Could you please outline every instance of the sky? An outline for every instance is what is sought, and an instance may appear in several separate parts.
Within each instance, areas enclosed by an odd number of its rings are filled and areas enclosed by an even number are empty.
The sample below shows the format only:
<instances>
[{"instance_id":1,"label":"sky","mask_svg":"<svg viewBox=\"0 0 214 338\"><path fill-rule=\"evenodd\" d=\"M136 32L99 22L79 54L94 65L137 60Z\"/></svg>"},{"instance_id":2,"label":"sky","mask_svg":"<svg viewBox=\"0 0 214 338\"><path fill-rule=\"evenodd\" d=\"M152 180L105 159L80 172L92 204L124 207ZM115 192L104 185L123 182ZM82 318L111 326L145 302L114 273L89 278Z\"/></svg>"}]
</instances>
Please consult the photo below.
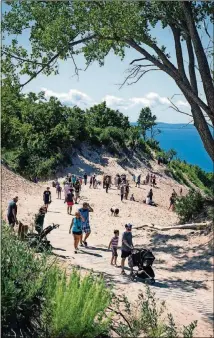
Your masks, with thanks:
<instances>
[{"instance_id":1,"label":"sky","mask_svg":"<svg viewBox=\"0 0 214 338\"><path fill-rule=\"evenodd\" d=\"M110 108L117 109L129 117L130 122L137 121L140 111L144 107L149 106L159 122L174 123L186 123L190 122L191 118L183 114L178 113L171 108L168 98L171 99L174 94L180 94L173 97L173 102L184 112L190 112L189 106L184 97L172 79L162 71L155 71L147 73L137 84L125 85L120 89L120 84L124 81L129 64L133 59L141 57L139 53L130 48L126 50L126 55L123 61L118 57L111 53L106 57L104 66L100 67L98 63L94 63L85 71L80 71L78 79L74 74L75 73L74 66L71 60L59 62L59 75L46 76L41 74L22 89L26 93L30 91L37 92L44 91L46 98L53 96L59 98L62 103L72 106L77 105L84 109L99 103L105 100L107 104ZM154 33L161 45L165 45L171 56L171 61L175 62L174 48L171 34L169 28L163 29L156 27ZM28 48L29 44L29 36L24 32L20 40L23 47ZM82 55L77 55L76 60L78 67L84 69L86 64ZM27 78L23 76L22 80L24 83Z\"/></svg>"}]
</instances>

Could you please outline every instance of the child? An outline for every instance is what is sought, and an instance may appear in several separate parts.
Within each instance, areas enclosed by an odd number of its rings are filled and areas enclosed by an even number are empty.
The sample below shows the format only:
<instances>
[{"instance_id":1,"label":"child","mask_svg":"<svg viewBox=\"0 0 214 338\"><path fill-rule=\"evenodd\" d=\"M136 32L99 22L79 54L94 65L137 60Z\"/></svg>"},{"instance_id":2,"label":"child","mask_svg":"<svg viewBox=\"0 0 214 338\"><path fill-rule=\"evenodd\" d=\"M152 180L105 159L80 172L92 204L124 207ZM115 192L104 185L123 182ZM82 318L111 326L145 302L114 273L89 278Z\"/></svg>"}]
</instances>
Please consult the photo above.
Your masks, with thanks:
<instances>
[{"instance_id":1,"label":"child","mask_svg":"<svg viewBox=\"0 0 214 338\"><path fill-rule=\"evenodd\" d=\"M132 194L130 198L130 201L135 201L134 194Z\"/></svg>"},{"instance_id":2,"label":"child","mask_svg":"<svg viewBox=\"0 0 214 338\"><path fill-rule=\"evenodd\" d=\"M119 230L115 230L114 232L114 236L111 240L109 244L109 250L111 247L112 251L112 254L111 265L113 265L117 266L117 259L118 255L117 253L119 238Z\"/></svg>"}]
</instances>

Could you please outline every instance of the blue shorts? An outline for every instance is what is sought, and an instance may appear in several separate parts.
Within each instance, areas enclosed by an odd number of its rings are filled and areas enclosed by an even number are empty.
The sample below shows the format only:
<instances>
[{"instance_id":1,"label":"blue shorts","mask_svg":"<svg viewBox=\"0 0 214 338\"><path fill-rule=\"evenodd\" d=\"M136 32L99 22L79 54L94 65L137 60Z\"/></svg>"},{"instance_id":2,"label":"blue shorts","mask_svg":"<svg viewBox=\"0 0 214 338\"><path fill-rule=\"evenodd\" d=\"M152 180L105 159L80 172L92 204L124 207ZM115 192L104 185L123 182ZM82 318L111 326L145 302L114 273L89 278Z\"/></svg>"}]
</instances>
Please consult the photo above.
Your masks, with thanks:
<instances>
[{"instance_id":1,"label":"blue shorts","mask_svg":"<svg viewBox=\"0 0 214 338\"><path fill-rule=\"evenodd\" d=\"M90 233L91 231L90 225L88 223L86 224L82 224L82 231L85 233Z\"/></svg>"}]
</instances>

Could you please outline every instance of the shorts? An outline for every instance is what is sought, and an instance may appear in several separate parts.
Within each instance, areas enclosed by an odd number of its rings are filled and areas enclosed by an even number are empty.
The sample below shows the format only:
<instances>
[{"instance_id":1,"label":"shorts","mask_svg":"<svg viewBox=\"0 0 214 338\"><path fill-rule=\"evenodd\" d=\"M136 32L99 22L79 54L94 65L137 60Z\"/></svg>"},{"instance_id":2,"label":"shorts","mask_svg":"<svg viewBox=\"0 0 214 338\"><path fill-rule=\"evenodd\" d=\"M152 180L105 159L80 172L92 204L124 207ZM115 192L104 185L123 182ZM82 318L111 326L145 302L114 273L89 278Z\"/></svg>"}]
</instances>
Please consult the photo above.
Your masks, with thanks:
<instances>
[{"instance_id":1,"label":"shorts","mask_svg":"<svg viewBox=\"0 0 214 338\"><path fill-rule=\"evenodd\" d=\"M72 202L67 202L67 206L73 206L75 204Z\"/></svg>"},{"instance_id":2,"label":"shorts","mask_svg":"<svg viewBox=\"0 0 214 338\"><path fill-rule=\"evenodd\" d=\"M77 231L79 232L76 231L71 232L74 234L72 235L82 235L82 231Z\"/></svg>"},{"instance_id":3,"label":"shorts","mask_svg":"<svg viewBox=\"0 0 214 338\"><path fill-rule=\"evenodd\" d=\"M126 251L122 250L121 253L121 258L126 258L130 256L131 255L131 251Z\"/></svg>"},{"instance_id":4,"label":"shorts","mask_svg":"<svg viewBox=\"0 0 214 338\"><path fill-rule=\"evenodd\" d=\"M15 220L13 215L8 215L10 216L7 216L8 221L9 225L10 225L14 224L15 226Z\"/></svg>"},{"instance_id":5,"label":"shorts","mask_svg":"<svg viewBox=\"0 0 214 338\"><path fill-rule=\"evenodd\" d=\"M43 201L45 202L44 203L45 205L50 204L50 200L48 199Z\"/></svg>"},{"instance_id":6,"label":"shorts","mask_svg":"<svg viewBox=\"0 0 214 338\"><path fill-rule=\"evenodd\" d=\"M114 257L118 257L117 248L118 247L112 247L112 256Z\"/></svg>"},{"instance_id":7,"label":"shorts","mask_svg":"<svg viewBox=\"0 0 214 338\"><path fill-rule=\"evenodd\" d=\"M82 227L82 231L85 233L90 233L91 231L90 225L88 224L83 224Z\"/></svg>"}]
</instances>

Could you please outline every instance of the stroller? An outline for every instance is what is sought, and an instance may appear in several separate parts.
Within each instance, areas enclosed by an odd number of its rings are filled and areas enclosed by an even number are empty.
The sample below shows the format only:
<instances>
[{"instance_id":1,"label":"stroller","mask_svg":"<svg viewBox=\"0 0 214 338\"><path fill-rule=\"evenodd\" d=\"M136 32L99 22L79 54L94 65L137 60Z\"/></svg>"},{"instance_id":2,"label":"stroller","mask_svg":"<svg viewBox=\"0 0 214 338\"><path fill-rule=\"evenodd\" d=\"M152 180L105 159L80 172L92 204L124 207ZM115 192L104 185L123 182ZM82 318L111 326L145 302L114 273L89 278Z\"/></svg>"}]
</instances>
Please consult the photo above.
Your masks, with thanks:
<instances>
[{"instance_id":1,"label":"stroller","mask_svg":"<svg viewBox=\"0 0 214 338\"><path fill-rule=\"evenodd\" d=\"M155 259L154 255L152 253L150 250L142 249L134 249L131 255L129 256L128 261L128 265L131 267L138 267L138 270L133 273L132 280L133 280L137 277L141 279L146 280L146 279L150 280L150 283L153 284L155 283L155 276L154 272L152 268L152 265Z\"/></svg>"},{"instance_id":2,"label":"stroller","mask_svg":"<svg viewBox=\"0 0 214 338\"><path fill-rule=\"evenodd\" d=\"M29 247L34 248L35 248L39 251L37 252L42 252L46 250L51 250L52 246L51 247L50 241L48 241L46 236L53 230L57 228L59 228L59 224L54 224L50 225L43 230L40 234L30 233L32 234L27 234L26 238L28 241Z\"/></svg>"}]
</instances>

